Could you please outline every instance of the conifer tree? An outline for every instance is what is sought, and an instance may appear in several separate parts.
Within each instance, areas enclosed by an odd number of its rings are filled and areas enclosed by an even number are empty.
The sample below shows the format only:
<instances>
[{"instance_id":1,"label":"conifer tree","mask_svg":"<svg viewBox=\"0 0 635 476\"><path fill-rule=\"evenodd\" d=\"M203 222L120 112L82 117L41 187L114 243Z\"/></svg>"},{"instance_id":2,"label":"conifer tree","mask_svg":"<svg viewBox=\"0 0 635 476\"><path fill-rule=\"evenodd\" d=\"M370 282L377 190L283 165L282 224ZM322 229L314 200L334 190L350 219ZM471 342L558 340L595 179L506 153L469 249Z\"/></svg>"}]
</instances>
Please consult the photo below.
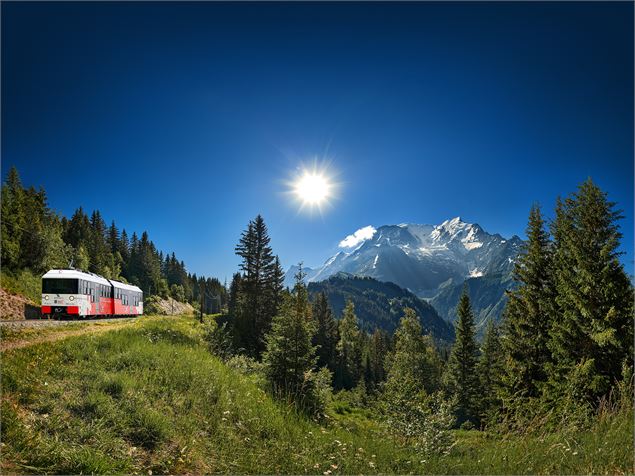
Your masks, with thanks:
<instances>
[{"instance_id":1,"label":"conifer tree","mask_svg":"<svg viewBox=\"0 0 635 476\"><path fill-rule=\"evenodd\" d=\"M242 271L240 312L235 314L234 327L234 338L236 347L245 349L248 354L259 357L264 349L264 336L268 331L273 317L278 309L281 286L281 270L273 254L267 229L262 216L258 215L254 220L249 222L247 229L242 233L241 238L236 248L236 254L242 258L240 267Z\"/></svg>"},{"instance_id":2,"label":"conifer tree","mask_svg":"<svg viewBox=\"0 0 635 476\"><path fill-rule=\"evenodd\" d=\"M282 294L284 287L284 280L285 274L280 263L279 257L276 255L271 263L265 266L263 274L263 283L264 315L273 317L278 313Z\"/></svg>"},{"instance_id":3,"label":"conifer tree","mask_svg":"<svg viewBox=\"0 0 635 476\"><path fill-rule=\"evenodd\" d=\"M431 341L423 334L422 326L414 310L410 308L405 308L403 317L395 334L395 349L389 360L389 368L386 386L389 391L394 386L400 387L402 392L404 385L417 392L423 391L428 394L432 393L439 388L440 362Z\"/></svg>"},{"instance_id":4,"label":"conifer tree","mask_svg":"<svg viewBox=\"0 0 635 476\"><path fill-rule=\"evenodd\" d=\"M338 325L330 307L325 293L321 292L316 296L313 304L312 315L316 325L316 332L312 343L317 347L318 366L325 367L335 373L336 365L338 334Z\"/></svg>"},{"instance_id":5,"label":"conifer tree","mask_svg":"<svg viewBox=\"0 0 635 476\"><path fill-rule=\"evenodd\" d=\"M280 312L273 320L270 332L266 335L266 349L263 355L263 362L268 380L275 394L282 396L291 396L298 404L309 390L306 379L307 372L314 368L316 361L315 353L316 349L312 344L314 329L311 317L311 308L308 298L308 293L301 276L296 276L296 283L292 292L284 296Z\"/></svg>"},{"instance_id":6,"label":"conifer tree","mask_svg":"<svg viewBox=\"0 0 635 476\"><path fill-rule=\"evenodd\" d=\"M335 381L338 388L350 389L356 386L361 376L362 362L361 336L357 317L354 310L354 306L353 302L349 300L346 304L342 318L339 323L339 340L336 347L337 351L338 363Z\"/></svg>"},{"instance_id":7,"label":"conifer tree","mask_svg":"<svg viewBox=\"0 0 635 476\"><path fill-rule=\"evenodd\" d=\"M114 220L112 220L111 224L108 231L108 243L111 253L115 253L119 251L119 231L116 225Z\"/></svg>"},{"instance_id":8,"label":"conifer tree","mask_svg":"<svg viewBox=\"0 0 635 476\"><path fill-rule=\"evenodd\" d=\"M118 250L120 254L125 265L128 263L130 256L130 244L127 233L125 229L122 229L121 236L119 242Z\"/></svg>"},{"instance_id":9,"label":"conifer tree","mask_svg":"<svg viewBox=\"0 0 635 476\"><path fill-rule=\"evenodd\" d=\"M504 371L504 354L498 326L491 319L487 326L482 345L480 359L478 363L478 372L480 380L482 395L480 407L481 411L481 421L486 421L493 416L502 403L498 399Z\"/></svg>"},{"instance_id":10,"label":"conifer tree","mask_svg":"<svg viewBox=\"0 0 635 476\"><path fill-rule=\"evenodd\" d=\"M391 343L390 336L382 329L376 328L370 339L367 354L368 359L366 365L369 376L366 384L369 392L374 393L385 380L387 375L385 363L386 357L391 352Z\"/></svg>"},{"instance_id":11,"label":"conifer tree","mask_svg":"<svg viewBox=\"0 0 635 476\"><path fill-rule=\"evenodd\" d=\"M514 279L518 284L518 289L508 293L509 298L504 314L505 351L506 359L503 394L506 401L511 402L538 396L546 379L545 368L551 357L547 344L554 306L554 289L552 273L552 247L539 206L535 205L530 210L527 232L528 240L525 248L515 264Z\"/></svg>"},{"instance_id":12,"label":"conifer tree","mask_svg":"<svg viewBox=\"0 0 635 476\"><path fill-rule=\"evenodd\" d=\"M478 351L475 339L475 327L473 314L467 291L464 287L457 309L458 318L456 326L456 339L452 349L446 372L446 391L450 396L455 398L455 415L459 425L468 421L475 425L479 423L479 401L481 393L479 378L477 371Z\"/></svg>"},{"instance_id":13,"label":"conifer tree","mask_svg":"<svg viewBox=\"0 0 635 476\"><path fill-rule=\"evenodd\" d=\"M633 339L633 310L632 287L619 259L618 247L622 236L617 223L622 214L615 210L615 203L609 201L605 193L588 178L567 200L558 202L553 229L555 244L554 274L557 292L557 314L554 320L549 344L554 362L548 367L551 397L557 399L566 392L595 405L598 398L607 394L622 374L623 362L632 368Z\"/></svg>"},{"instance_id":14,"label":"conifer tree","mask_svg":"<svg viewBox=\"0 0 635 476\"><path fill-rule=\"evenodd\" d=\"M1 253L2 265L7 269L16 269L19 265L21 250L20 244L25 228L27 218L22 207L24 192L18 171L14 166L10 168L6 181L2 188L1 217L0 225L1 223L2 240Z\"/></svg>"}]
</instances>

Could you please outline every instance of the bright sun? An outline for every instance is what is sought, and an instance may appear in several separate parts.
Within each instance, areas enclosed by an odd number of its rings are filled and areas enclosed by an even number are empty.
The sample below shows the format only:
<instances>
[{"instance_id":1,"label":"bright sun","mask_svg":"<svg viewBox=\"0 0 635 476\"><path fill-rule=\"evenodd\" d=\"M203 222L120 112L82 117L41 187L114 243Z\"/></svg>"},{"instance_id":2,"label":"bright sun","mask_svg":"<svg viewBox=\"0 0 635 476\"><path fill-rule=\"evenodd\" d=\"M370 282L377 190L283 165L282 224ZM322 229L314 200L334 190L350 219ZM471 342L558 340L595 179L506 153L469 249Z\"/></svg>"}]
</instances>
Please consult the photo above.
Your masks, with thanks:
<instances>
[{"instance_id":1,"label":"bright sun","mask_svg":"<svg viewBox=\"0 0 635 476\"><path fill-rule=\"evenodd\" d=\"M329 197L331 186L328 180L324 175L305 171L303 175L297 179L297 181L294 186L294 191L297 196L304 204L311 205L319 205Z\"/></svg>"},{"instance_id":2,"label":"bright sun","mask_svg":"<svg viewBox=\"0 0 635 476\"><path fill-rule=\"evenodd\" d=\"M310 165L300 164L284 183L286 186L285 194L294 202L300 206L298 212L307 212L311 214L316 211L322 214L326 209L330 208L337 199L340 192L341 184L335 180L337 174L331 166L331 162L315 158Z\"/></svg>"}]
</instances>

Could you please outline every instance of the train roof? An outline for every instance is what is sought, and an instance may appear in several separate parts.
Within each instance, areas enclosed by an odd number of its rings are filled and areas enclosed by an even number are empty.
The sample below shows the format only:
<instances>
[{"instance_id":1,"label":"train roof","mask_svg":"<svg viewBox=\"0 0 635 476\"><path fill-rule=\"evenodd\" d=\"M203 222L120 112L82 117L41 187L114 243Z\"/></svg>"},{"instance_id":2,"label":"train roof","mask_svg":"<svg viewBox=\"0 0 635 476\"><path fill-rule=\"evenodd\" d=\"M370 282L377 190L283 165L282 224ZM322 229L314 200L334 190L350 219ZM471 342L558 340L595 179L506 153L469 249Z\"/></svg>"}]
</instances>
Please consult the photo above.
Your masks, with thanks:
<instances>
[{"instance_id":1,"label":"train roof","mask_svg":"<svg viewBox=\"0 0 635 476\"><path fill-rule=\"evenodd\" d=\"M143 292L142 291L139 287L132 285L113 280L109 280L112 285L117 288L133 291L139 292Z\"/></svg>"},{"instance_id":2,"label":"train roof","mask_svg":"<svg viewBox=\"0 0 635 476\"><path fill-rule=\"evenodd\" d=\"M98 275L91 273L84 272L79 270L69 269L52 269L43 275L42 278L63 279L81 279L94 282L105 285L109 285L110 284L108 280Z\"/></svg>"},{"instance_id":3,"label":"train roof","mask_svg":"<svg viewBox=\"0 0 635 476\"><path fill-rule=\"evenodd\" d=\"M109 280L96 274L73 269L52 269L43 275L42 278L63 279L81 279L94 282L108 286L112 285L117 288L131 291L142 292L142 291L139 287L114 280Z\"/></svg>"}]
</instances>

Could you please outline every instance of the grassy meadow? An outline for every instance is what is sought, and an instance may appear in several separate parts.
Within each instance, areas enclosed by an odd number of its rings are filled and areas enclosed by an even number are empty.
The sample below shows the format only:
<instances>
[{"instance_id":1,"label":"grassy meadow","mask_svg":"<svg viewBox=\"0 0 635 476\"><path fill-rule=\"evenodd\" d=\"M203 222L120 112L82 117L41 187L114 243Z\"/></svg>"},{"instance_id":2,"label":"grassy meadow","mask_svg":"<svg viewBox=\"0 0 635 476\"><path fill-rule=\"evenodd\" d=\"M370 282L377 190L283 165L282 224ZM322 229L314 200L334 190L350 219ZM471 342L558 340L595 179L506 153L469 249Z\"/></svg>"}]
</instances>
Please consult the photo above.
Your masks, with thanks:
<instances>
[{"instance_id":1,"label":"grassy meadow","mask_svg":"<svg viewBox=\"0 0 635 476\"><path fill-rule=\"evenodd\" d=\"M345 474L411 473L416 474L633 474L633 411L628 407L605 412L587 430L543 434L537 429L524 435L456 430L456 443L449 455L424 459L411 447L390 435L371 415L335 397L326 419L318 423L297 414L292 408L271 399L260 385L258 378L235 371L209 352L204 339L204 328L193 318L143 318L132 325L106 332L70 337L63 340L2 352L2 473L158 473Z\"/></svg>"}]
</instances>

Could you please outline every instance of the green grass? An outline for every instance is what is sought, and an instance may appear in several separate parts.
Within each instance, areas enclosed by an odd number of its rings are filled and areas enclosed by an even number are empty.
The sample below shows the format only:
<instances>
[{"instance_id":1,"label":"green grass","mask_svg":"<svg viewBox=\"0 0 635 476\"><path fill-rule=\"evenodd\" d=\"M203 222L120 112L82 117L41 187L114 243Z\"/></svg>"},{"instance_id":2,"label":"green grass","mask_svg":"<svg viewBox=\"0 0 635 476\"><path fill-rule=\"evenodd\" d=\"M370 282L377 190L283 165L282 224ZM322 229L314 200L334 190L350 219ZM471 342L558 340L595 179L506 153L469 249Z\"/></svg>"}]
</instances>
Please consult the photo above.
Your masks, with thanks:
<instances>
[{"instance_id":1,"label":"green grass","mask_svg":"<svg viewBox=\"0 0 635 476\"><path fill-rule=\"evenodd\" d=\"M292 409L273 401L253 380L230 369L207 351L199 324L192 318L152 318L111 332L69 338L52 344L38 345L3 353L2 436L2 472L45 473L239 473L347 474L358 473L496 473L500 474L561 473L632 473L632 411L605 415L590 431L572 435L564 434L502 437L475 431L457 431L458 442L449 456L423 460L409 447L390 437L368 412L345 408L345 404L334 404L327 422L320 424L297 415Z\"/></svg>"},{"instance_id":2,"label":"green grass","mask_svg":"<svg viewBox=\"0 0 635 476\"><path fill-rule=\"evenodd\" d=\"M0 285L6 290L14 294L19 294L29 299L35 304L39 304L41 301L41 276L27 269L23 269L14 273L4 270L0 271Z\"/></svg>"}]
</instances>

